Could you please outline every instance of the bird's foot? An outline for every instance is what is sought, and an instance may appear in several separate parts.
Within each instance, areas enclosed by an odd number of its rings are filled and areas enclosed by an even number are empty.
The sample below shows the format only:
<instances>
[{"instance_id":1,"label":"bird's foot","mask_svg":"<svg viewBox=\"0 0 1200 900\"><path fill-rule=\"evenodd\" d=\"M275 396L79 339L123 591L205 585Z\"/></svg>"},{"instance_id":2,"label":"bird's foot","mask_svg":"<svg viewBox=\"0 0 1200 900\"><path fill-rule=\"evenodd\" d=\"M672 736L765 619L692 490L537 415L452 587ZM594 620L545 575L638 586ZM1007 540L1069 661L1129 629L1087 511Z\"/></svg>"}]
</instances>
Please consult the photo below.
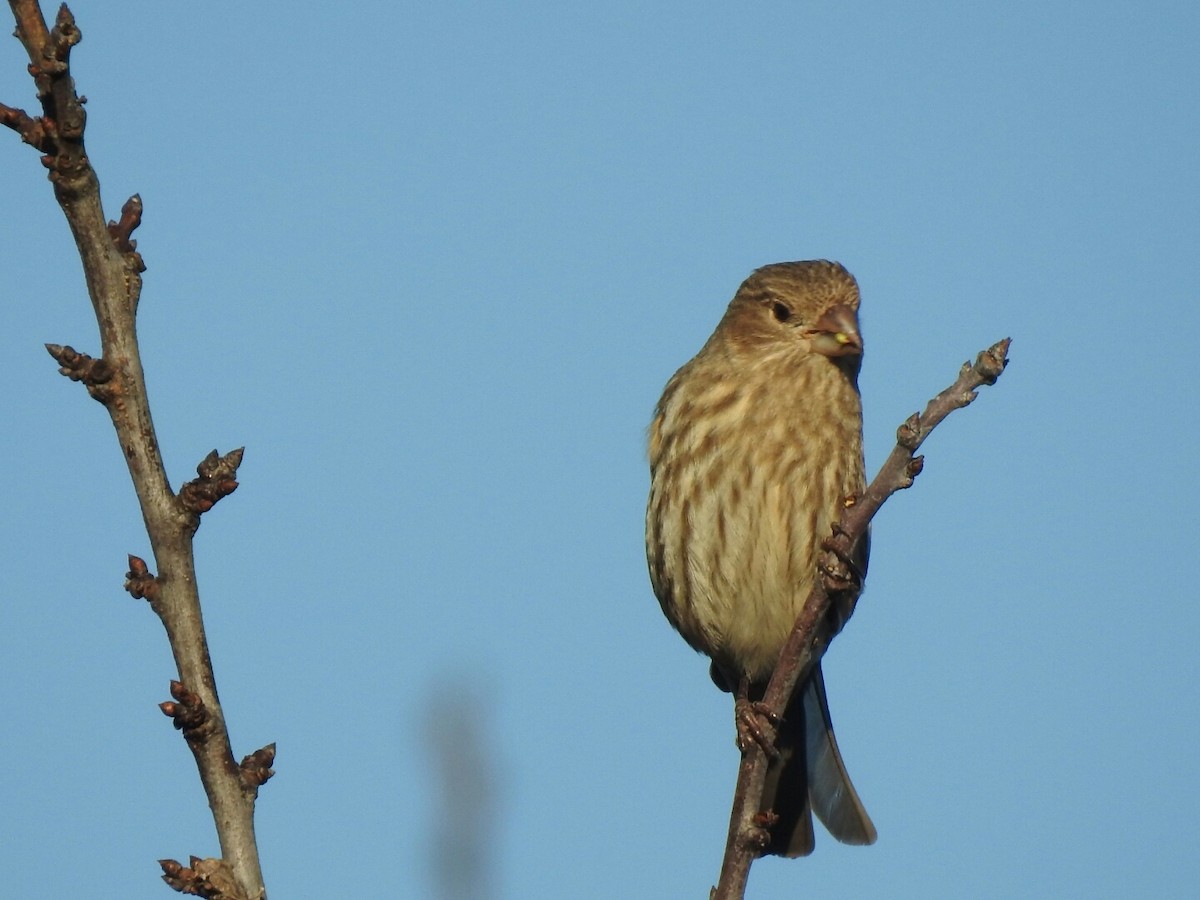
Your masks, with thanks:
<instances>
[{"instance_id":1,"label":"bird's foot","mask_svg":"<svg viewBox=\"0 0 1200 900\"><path fill-rule=\"evenodd\" d=\"M781 719L764 703L739 697L735 702L735 714L736 742L740 751L745 754L752 744L756 744L772 759L778 758L779 753L776 747L776 732Z\"/></svg>"},{"instance_id":2,"label":"bird's foot","mask_svg":"<svg viewBox=\"0 0 1200 900\"><path fill-rule=\"evenodd\" d=\"M756 813L751 819L751 823L742 834L742 838L746 846L758 856L763 856L771 842L771 834L772 830L779 820L779 816L772 810L767 809Z\"/></svg>"},{"instance_id":3,"label":"bird's foot","mask_svg":"<svg viewBox=\"0 0 1200 900\"><path fill-rule=\"evenodd\" d=\"M833 557L833 565L823 559L818 564L818 570L826 578L828 589L836 592L840 591L861 590L865 575L860 569L858 564L852 557L853 550L846 551L844 538L846 534L839 521L833 527L833 536L822 540L821 548Z\"/></svg>"}]
</instances>

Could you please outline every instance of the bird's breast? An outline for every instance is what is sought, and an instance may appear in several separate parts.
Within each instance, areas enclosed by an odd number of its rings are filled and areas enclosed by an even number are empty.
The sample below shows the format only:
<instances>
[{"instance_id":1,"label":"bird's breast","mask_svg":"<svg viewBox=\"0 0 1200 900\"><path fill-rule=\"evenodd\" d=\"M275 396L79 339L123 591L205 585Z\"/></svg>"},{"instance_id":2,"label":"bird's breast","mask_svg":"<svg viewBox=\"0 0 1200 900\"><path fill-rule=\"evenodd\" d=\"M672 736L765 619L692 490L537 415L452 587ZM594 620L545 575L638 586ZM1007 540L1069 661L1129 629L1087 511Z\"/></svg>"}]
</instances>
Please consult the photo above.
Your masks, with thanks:
<instances>
[{"instance_id":1,"label":"bird's breast","mask_svg":"<svg viewBox=\"0 0 1200 900\"><path fill-rule=\"evenodd\" d=\"M771 378L700 381L695 385L669 386L651 430L652 487L647 514L647 549L652 581L665 613L692 646L708 654L723 667L759 680L769 675L813 585L821 540L829 535L847 497L863 490L860 404L857 392L834 367L825 364L792 384Z\"/></svg>"}]
</instances>

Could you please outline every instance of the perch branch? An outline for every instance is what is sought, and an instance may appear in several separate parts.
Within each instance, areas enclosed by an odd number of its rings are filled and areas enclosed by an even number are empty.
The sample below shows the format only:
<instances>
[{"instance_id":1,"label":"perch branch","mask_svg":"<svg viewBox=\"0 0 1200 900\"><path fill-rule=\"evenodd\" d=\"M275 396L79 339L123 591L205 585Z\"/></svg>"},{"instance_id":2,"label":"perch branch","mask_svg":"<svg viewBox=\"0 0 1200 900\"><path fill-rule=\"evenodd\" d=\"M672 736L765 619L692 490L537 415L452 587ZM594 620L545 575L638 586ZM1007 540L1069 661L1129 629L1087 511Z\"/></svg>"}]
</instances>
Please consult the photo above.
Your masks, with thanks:
<instances>
[{"instance_id":1,"label":"perch branch","mask_svg":"<svg viewBox=\"0 0 1200 900\"><path fill-rule=\"evenodd\" d=\"M852 610L858 588L844 561L884 502L895 492L910 487L923 466L923 457L914 455L929 433L953 411L969 405L976 397L977 387L994 384L1005 368L1010 340L1006 338L979 354L974 364L965 362L955 382L929 402L923 413L914 414L898 428L897 442L875 479L844 511L830 538L822 544L826 552L820 574L783 650L763 698L765 727L770 727L770 715L781 718L792 695L845 621L827 625L837 599L848 598L847 609ZM751 865L763 846L761 826L755 821L761 806L767 770L767 754L758 742L750 741L743 752L719 882L710 895L710 900L742 900Z\"/></svg>"}]
</instances>

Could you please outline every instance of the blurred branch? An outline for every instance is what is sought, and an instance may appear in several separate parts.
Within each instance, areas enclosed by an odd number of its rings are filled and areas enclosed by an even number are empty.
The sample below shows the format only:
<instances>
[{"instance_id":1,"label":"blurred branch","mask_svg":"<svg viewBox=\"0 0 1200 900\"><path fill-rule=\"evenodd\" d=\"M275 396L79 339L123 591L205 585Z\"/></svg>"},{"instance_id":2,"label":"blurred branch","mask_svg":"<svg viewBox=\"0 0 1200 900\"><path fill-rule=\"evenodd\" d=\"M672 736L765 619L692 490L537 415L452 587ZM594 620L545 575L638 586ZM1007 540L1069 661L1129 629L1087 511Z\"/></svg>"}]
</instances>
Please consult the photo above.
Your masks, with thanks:
<instances>
[{"instance_id":1,"label":"blurred branch","mask_svg":"<svg viewBox=\"0 0 1200 900\"><path fill-rule=\"evenodd\" d=\"M496 769L494 762L496 748L489 740L484 712L486 707L466 684L450 691L440 687L430 704L428 718L429 747L437 773L438 792L433 820L435 895L442 900L482 900L494 896L492 859L495 846Z\"/></svg>"},{"instance_id":2,"label":"blurred branch","mask_svg":"<svg viewBox=\"0 0 1200 900\"><path fill-rule=\"evenodd\" d=\"M16 35L27 51L42 113L36 118L17 108L0 105L0 121L38 150L74 238L100 331L102 353L98 359L57 344L46 345L63 374L80 383L108 410L135 487L159 574L155 578L144 561L131 555L126 587L133 595L147 599L164 624L179 673L171 688L172 700L162 704L191 749L214 816L223 859L193 859L190 866L163 860L164 880L182 892L228 900L261 900L265 895L253 825L253 812L259 786L269 777L275 749L270 745L236 764L217 692L203 626L193 553L193 539L202 513L238 486L234 476L242 455L240 450L219 457L215 452L200 464L197 478L176 494L170 487L152 421L134 324L145 268L131 235L141 222L142 203L136 195L124 205L120 221L105 223L98 180L84 149L85 99L77 95L69 64L70 51L83 37L65 3L59 8L53 27L48 29L37 0L9 0L17 26Z\"/></svg>"},{"instance_id":3,"label":"blurred branch","mask_svg":"<svg viewBox=\"0 0 1200 900\"><path fill-rule=\"evenodd\" d=\"M976 397L977 387L994 384L1005 369L1010 339L1004 339L979 354L974 364L965 363L954 383L931 400L922 414L913 413L897 430L897 442L875 479L844 511L830 538L822 544L826 552L820 574L784 649L758 710L767 731L781 718L794 691L802 683L852 610L860 585L850 563L852 547L867 530L870 521L890 496L911 486L923 467L923 457L914 454L932 430L953 411L969 405ZM760 811L768 765L767 751L755 741L750 741L742 756L720 879L709 900L740 900L744 897L750 866L766 843ZM835 614L845 605L844 618Z\"/></svg>"}]
</instances>

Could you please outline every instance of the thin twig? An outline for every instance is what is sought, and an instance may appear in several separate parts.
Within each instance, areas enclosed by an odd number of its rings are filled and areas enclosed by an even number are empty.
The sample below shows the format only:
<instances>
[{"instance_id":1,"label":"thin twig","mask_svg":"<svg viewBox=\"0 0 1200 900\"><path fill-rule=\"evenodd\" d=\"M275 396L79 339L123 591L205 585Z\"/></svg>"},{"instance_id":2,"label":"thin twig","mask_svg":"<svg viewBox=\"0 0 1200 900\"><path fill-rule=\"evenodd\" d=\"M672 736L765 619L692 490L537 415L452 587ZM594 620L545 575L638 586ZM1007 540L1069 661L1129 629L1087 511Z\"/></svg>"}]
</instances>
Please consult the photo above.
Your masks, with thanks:
<instances>
[{"instance_id":1,"label":"thin twig","mask_svg":"<svg viewBox=\"0 0 1200 900\"><path fill-rule=\"evenodd\" d=\"M46 346L64 374L82 383L108 409L137 494L158 572L156 578L142 559L130 555L126 587L133 595L147 599L164 624L178 670L171 692L174 699L162 707L181 729L194 756L211 807L221 847L222 860L193 859L187 867L168 859L162 862L165 880L180 891L228 900L263 900L265 893L254 832L253 812L259 786L269 777L273 745L236 763L217 692L202 621L192 543L202 513L237 486L234 476L242 451L210 456L199 467L200 478L185 486L186 499L171 490L154 429L136 335L135 321L144 267L131 235L141 222L142 202L135 196L124 206L119 222L105 223L98 181L84 148L84 100L77 95L69 66L70 50L82 37L66 4L59 8L53 27L48 29L36 0L9 0L43 111L35 120L19 109L0 105L0 120L38 148L74 238L100 330L102 353L98 359L54 343Z\"/></svg>"},{"instance_id":2,"label":"thin twig","mask_svg":"<svg viewBox=\"0 0 1200 900\"><path fill-rule=\"evenodd\" d=\"M974 364L965 363L954 383L931 400L922 414L914 414L897 431L897 442L875 479L844 513L824 546L827 551L822 570L785 646L762 701L766 711L781 718L792 695L823 654L830 639L845 622L826 626L833 602L852 579L842 563L885 501L897 491L910 487L923 465L923 457L914 455L929 433L952 412L974 401L977 387L994 384L1005 368L1010 339L1006 338L979 354ZM750 866L759 853L761 830L753 820L760 811L768 763L766 752L757 742L749 742L742 756L719 883L710 894L710 900L740 900L744 897Z\"/></svg>"}]
</instances>

